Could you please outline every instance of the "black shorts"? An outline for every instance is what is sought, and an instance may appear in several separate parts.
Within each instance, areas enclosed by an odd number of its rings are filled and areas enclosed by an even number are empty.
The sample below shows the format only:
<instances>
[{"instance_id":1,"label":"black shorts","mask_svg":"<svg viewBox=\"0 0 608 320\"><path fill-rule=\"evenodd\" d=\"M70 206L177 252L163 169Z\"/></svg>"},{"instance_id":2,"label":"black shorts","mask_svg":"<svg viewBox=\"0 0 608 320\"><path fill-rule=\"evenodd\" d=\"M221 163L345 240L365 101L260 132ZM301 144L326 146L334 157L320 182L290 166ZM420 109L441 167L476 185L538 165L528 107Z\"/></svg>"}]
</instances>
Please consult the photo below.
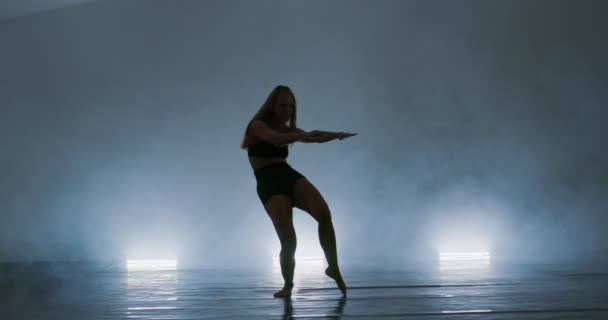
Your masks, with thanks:
<instances>
[{"instance_id":1,"label":"black shorts","mask_svg":"<svg viewBox=\"0 0 608 320\"><path fill-rule=\"evenodd\" d=\"M304 176L285 162L280 162L278 163L274 163L256 170L254 172L257 183L256 190L257 188L257 193L263 205L268 201L272 195L280 194L288 196L292 201L292 205L294 202L294 195L293 195L295 181Z\"/></svg>"}]
</instances>

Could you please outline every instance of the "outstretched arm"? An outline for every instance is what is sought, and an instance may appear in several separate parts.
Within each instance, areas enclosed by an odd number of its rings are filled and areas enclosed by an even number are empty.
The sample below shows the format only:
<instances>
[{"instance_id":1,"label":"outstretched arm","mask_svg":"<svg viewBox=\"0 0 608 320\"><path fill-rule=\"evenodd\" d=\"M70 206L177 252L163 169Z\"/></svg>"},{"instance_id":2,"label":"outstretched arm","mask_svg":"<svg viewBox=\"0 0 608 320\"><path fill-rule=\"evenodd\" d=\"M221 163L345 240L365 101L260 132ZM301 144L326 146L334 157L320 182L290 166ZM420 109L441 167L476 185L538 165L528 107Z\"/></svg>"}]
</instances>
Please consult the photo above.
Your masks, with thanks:
<instances>
[{"instance_id":1,"label":"outstretched arm","mask_svg":"<svg viewBox=\"0 0 608 320\"><path fill-rule=\"evenodd\" d=\"M269 127L267 124L260 120L253 120L251 124L250 130L257 136L261 139L269 142L278 146L293 143L300 140L317 135L318 131L314 130L310 132L303 131L303 130L296 132L279 132Z\"/></svg>"},{"instance_id":2,"label":"outstretched arm","mask_svg":"<svg viewBox=\"0 0 608 320\"><path fill-rule=\"evenodd\" d=\"M305 138L297 141L300 141L298 142L313 143L322 143L331 141L337 139L341 139L352 136L357 134L349 134L342 132L320 131L319 130L319 134L314 136ZM301 128L296 128L297 133L298 132L304 132Z\"/></svg>"},{"instance_id":3,"label":"outstretched arm","mask_svg":"<svg viewBox=\"0 0 608 320\"><path fill-rule=\"evenodd\" d=\"M309 143L313 143L318 142L317 139L317 137L307 137L297 140L297 142ZM305 131L299 128L296 128L295 131L296 132L300 133L305 132Z\"/></svg>"}]
</instances>

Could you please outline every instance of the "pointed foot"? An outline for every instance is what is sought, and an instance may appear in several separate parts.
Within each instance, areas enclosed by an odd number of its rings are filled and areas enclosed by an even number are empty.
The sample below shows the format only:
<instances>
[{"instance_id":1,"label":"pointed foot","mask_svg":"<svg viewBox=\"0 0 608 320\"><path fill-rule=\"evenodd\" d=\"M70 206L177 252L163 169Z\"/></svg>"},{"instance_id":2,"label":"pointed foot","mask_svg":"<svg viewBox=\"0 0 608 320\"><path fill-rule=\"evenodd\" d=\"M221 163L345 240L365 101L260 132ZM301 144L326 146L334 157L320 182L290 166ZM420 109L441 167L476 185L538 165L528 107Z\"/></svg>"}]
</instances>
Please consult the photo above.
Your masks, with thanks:
<instances>
[{"instance_id":1,"label":"pointed foot","mask_svg":"<svg viewBox=\"0 0 608 320\"><path fill-rule=\"evenodd\" d=\"M347 289L346 284L345 284L340 272L338 268L334 268L328 267L325 271L326 275L335 280L338 287L342 293L344 297L346 297Z\"/></svg>"}]
</instances>

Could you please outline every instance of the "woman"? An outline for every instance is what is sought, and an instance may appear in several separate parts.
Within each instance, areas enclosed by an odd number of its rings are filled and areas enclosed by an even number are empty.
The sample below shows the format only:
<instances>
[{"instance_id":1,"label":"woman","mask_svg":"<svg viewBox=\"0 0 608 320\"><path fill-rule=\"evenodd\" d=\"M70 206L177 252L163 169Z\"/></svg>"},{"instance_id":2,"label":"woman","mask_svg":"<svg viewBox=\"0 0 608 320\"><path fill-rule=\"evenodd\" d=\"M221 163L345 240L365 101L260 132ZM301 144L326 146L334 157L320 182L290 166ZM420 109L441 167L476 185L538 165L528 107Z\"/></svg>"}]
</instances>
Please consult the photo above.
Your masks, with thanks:
<instances>
[{"instance_id":1,"label":"woman","mask_svg":"<svg viewBox=\"0 0 608 320\"><path fill-rule=\"evenodd\" d=\"M285 283L282 289L274 294L275 297L286 297L291 295L295 264L296 236L293 224L292 208L295 207L308 213L318 222L318 232L321 245L328 263L328 268L324 271L328 276L334 279L345 297L346 286L342 278L338 264L335 235L329 208L319 191L304 176L287 164L288 146L296 142L319 143L346 138L356 135L352 133L319 131L315 130L308 132L296 127L297 110L295 96L289 87L280 85L270 93L265 102L247 126L240 149L247 149L249 158L257 183L257 193L276 230L281 244L280 259L281 271Z\"/></svg>"}]
</instances>

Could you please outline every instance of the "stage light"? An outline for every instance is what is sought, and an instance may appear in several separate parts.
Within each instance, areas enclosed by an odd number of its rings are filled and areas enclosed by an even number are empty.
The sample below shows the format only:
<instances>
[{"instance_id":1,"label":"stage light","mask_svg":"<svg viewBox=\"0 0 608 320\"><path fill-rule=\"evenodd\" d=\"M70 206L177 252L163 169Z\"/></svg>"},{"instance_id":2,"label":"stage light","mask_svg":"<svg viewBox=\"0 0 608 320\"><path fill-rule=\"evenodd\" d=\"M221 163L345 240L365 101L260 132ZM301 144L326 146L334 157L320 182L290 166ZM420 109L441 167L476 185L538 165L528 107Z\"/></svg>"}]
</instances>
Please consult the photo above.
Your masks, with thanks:
<instances>
[{"instance_id":1,"label":"stage light","mask_svg":"<svg viewBox=\"0 0 608 320\"><path fill-rule=\"evenodd\" d=\"M439 252L439 263L440 271L459 270L482 269L487 269L490 264L490 259L491 257L490 252L484 251L479 252Z\"/></svg>"},{"instance_id":2,"label":"stage light","mask_svg":"<svg viewBox=\"0 0 608 320\"><path fill-rule=\"evenodd\" d=\"M177 266L177 260L126 260L127 270L131 271L138 270L176 270Z\"/></svg>"},{"instance_id":3,"label":"stage light","mask_svg":"<svg viewBox=\"0 0 608 320\"><path fill-rule=\"evenodd\" d=\"M444 262L453 261L489 261L490 257L490 252L440 252L440 261Z\"/></svg>"}]
</instances>

